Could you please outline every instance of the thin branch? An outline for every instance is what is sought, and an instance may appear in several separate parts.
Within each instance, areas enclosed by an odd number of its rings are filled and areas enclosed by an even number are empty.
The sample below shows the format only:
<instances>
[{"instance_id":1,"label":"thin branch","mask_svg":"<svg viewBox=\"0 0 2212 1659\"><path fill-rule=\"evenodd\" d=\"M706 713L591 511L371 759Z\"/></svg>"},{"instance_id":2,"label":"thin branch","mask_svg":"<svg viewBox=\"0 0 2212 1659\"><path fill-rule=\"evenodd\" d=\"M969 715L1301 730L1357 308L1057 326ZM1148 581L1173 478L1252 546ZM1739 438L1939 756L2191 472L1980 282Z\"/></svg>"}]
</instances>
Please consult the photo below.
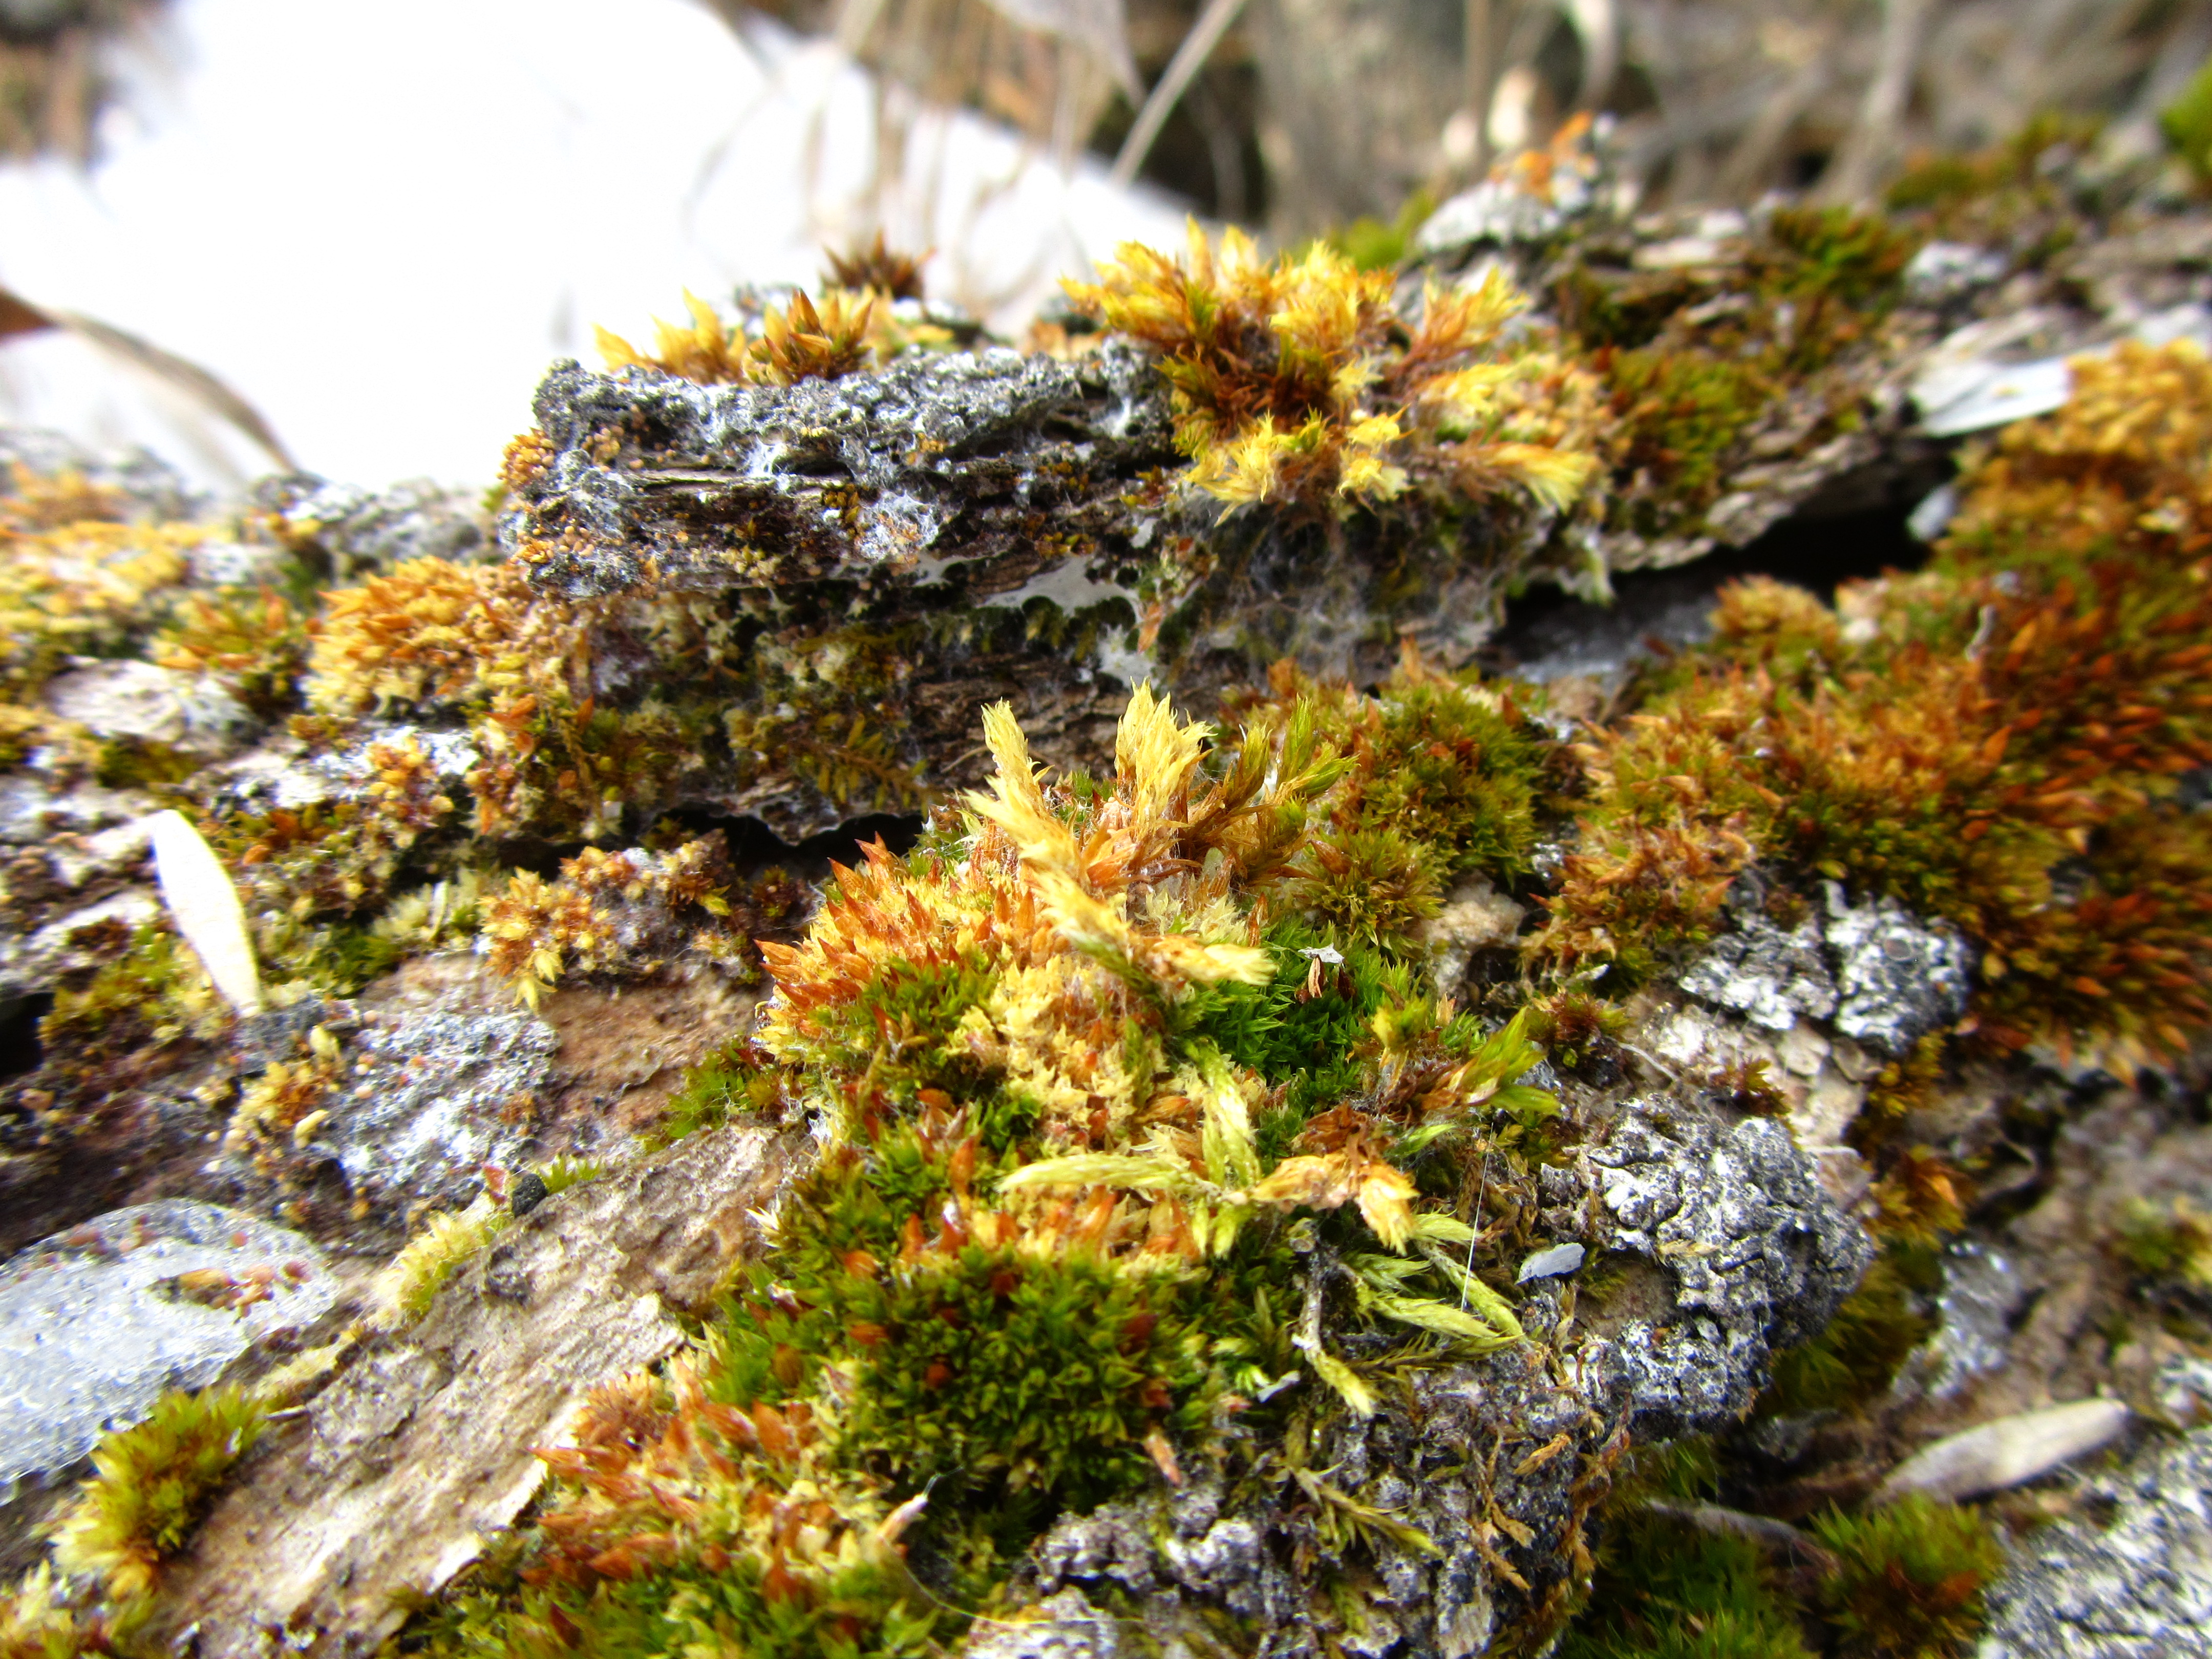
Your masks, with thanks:
<instances>
[{"instance_id":1,"label":"thin branch","mask_svg":"<svg viewBox=\"0 0 2212 1659\"><path fill-rule=\"evenodd\" d=\"M1890 154L1911 86L1931 6L1929 0L1885 0L1879 58L1856 125L1832 162L1820 193L1832 201L1856 202L1869 195L1880 170Z\"/></svg>"},{"instance_id":2,"label":"thin branch","mask_svg":"<svg viewBox=\"0 0 2212 1659\"><path fill-rule=\"evenodd\" d=\"M1160 80L1150 93L1114 164L1110 177L1115 186L1125 188L1133 183L1173 108L1240 12L1244 0L1206 0L1206 4L1178 48Z\"/></svg>"}]
</instances>

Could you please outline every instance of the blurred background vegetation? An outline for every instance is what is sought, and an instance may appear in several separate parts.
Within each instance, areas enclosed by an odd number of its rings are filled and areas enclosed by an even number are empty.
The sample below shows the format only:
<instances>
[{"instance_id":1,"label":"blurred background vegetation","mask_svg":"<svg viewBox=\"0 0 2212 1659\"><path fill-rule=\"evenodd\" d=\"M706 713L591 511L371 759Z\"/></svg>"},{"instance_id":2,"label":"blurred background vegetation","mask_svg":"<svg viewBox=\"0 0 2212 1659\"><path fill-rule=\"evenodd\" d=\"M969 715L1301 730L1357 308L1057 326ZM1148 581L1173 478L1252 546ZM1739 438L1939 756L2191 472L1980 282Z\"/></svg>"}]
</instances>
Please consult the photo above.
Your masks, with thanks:
<instances>
[{"instance_id":1,"label":"blurred background vegetation","mask_svg":"<svg viewBox=\"0 0 2212 1659\"><path fill-rule=\"evenodd\" d=\"M1286 240L1366 218L1393 221L1411 200L1439 198L1478 177L1501 155L1539 143L1577 109L1611 115L1626 179L1639 203L1747 202L1778 187L1848 200L1871 194L1917 151L1970 149L2005 137L2040 111L2095 116L2148 143L2155 116L2212 52L2212 0L702 0L742 33L763 14L803 35L832 40L877 73L883 177L904 176L898 151L926 107L966 106L1007 124L1066 162L1085 149L1220 218L1260 226ZM0 0L0 154L88 155L102 86L100 41L156 27L163 0Z\"/></svg>"},{"instance_id":2,"label":"blurred background vegetation","mask_svg":"<svg viewBox=\"0 0 2212 1659\"><path fill-rule=\"evenodd\" d=\"M1367 217L1388 222L1420 196L1439 198L1480 175L1500 155L1540 143L1576 110L1610 114L1627 180L1640 203L1747 202L1778 187L1849 200L1872 194L1917 151L1968 149L2006 137L2041 111L2099 117L2148 145L2156 114L2212 52L2212 6L2203 0L766 0L772 14L801 33L831 36L880 74L888 92L977 108L1064 152L1081 145L1193 203L1202 214L1261 226L1286 240ZM1155 105L1137 155L1127 146L1149 100ZM715 0L740 25L741 0Z\"/></svg>"},{"instance_id":3,"label":"blurred background vegetation","mask_svg":"<svg viewBox=\"0 0 2212 1659\"><path fill-rule=\"evenodd\" d=\"M1875 199L1917 158L2002 142L2042 115L2099 126L2106 155L2155 154L2160 111L2200 181L2212 181L2212 0L628 0L619 8L517 0L275 9L254 0L0 0L0 416L210 459L198 472L226 486L288 455L333 475L482 477L545 361L589 353L592 324L633 332L686 285L704 295L810 279L821 248L857 246L878 232L928 261L928 292L1011 337L1121 237L1170 238L1183 211L1246 225L1278 246L1331 234L1364 265L1395 261L1425 211L1585 113L1603 124L1619 208L1748 204L1778 189L1840 203ZM317 333L331 308L349 312L360 349L340 377L282 342ZM407 359L469 365L465 396L421 407ZM534 216L567 227L549 242L499 233ZM432 137L439 177L419 176ZM441 249L434 282L418 252Z\"/></svg>"}]
</instances>

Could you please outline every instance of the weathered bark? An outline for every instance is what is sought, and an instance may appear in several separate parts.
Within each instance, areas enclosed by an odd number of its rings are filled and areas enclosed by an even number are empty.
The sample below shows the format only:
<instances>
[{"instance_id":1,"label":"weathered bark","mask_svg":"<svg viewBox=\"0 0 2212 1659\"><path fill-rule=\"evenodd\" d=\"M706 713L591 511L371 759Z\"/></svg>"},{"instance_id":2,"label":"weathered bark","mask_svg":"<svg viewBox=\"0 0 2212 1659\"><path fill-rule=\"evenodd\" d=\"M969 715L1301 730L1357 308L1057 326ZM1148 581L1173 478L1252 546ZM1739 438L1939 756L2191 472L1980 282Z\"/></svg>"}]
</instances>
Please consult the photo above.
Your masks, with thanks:
<instances>
[{"instance_id":1,"label":"weathered bark","mask_svg":"<svg viewBox=\"0 0 2212 1659\"><path fill-rule=\"evenodd\" d=\"M477 1555L486 1535L514 1522L545 1477L533 1449L553 1442L590 1389L668 1355L685 1340L672 1311L702 1307L732 1261L758 1242L753 1212L770 1200L799 1151L790 1138L735 1127L700 1136L547 1200L458 1273L416 1328L365 1343L300 1418L283 1423L197 1533L191 1553L165 1570L158 1643L191 1638L201 1659L288 1651L369 1655L404 1619L395 1596L434 1591Z\"/></svg>"}]
</instances>

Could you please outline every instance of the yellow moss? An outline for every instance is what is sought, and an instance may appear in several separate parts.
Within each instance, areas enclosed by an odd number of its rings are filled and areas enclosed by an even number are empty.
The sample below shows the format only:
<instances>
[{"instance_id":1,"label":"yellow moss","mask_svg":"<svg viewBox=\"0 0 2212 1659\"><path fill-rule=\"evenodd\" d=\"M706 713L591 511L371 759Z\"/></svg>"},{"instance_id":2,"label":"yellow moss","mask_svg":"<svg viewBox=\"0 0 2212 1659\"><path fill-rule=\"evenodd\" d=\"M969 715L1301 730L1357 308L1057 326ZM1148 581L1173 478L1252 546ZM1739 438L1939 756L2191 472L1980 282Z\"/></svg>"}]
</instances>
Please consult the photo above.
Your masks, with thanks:
<instances>
[{"instance_id":1,"label":"yellow moss","mask_svg":"<svg viewBox=\"0 0 2212 1659\"><path fill-rule=\"evenodd\" d=\"M210 533L201 526L179 524L131 525L83 520L32 532L0 527L0 695L23 702L72 653L97 654L121 648L157 620L161 592L185 578L190 551Z\"/></svg>"},{"instance_id":2,"label":"yellow moss","mask_svg":"<svg viewBox=\"0 0 2212 1659\"><path fill-rule=\"evenodd\" d=\"M1509 356L1491 360L1503 327L1526 303L1499 274L1471 289L1430 289L1418 326L1396 314L1392 272L1363 270L1323 242L1267 264L1242 232L1230 228L1216 250L1194 222L1181 260L1137 244L1124 244L1095 283L1066 283L1070 300L1108 326L1154 349L1171 393L1177 443L1194 461L1190 482L1234 507L1273 502L1381 504L1405 491L1418 472L1441 489L1474 494L1518 484L1555 507L1573 501L1595 471L1592 456L1538 441L1531 429L1507 430L1516 407L1499 393L1524 371ZM1559 437L1570 437L1569 422L1553 422Z\"/></svg>"},{"instance_id":3,"label":"yellow moss","mask_svg":"<svg viewBox=\"0 0 2212 1659\"><path fill-rule=\"evenodd\" d=\"M686 290L683 297L691 319L689 326L672 325L656 318L657 343L652 354L642 353L627 341L601 327L595 330L596 342L610 371L631 366L652 368L703 384L741 383L748 380L747 343L742 326L725 326L713 306Z\"/></svg>"},{"instance_id":4,"label":"yellow moss","mask_svg":"<svg viewBox=\"0 0 2212 1659\"><path fill-rule=\"evenodd\" d=\"M180 1549L231 1468L258 1436L267 1409L257 1398L234 1386L163 1395L143 1422L106 1437L92 1455L96 1472L55 1535L55 1562L64 1573L97 1575L110 1601L125 1605L143 1602L155 1588L161 1562Z\"/></svg>"},{"instance_id":5,"label":"yellow moss","mask_svg":"<svg viewBox=\"0 0 2212 1659\"><path fill-rule=\"evenodd\" d=\"M1995 441L1969 456L1960 508L1947 532L1947 545L1960 551L2031 535L2041 545L2078 554L2110 550L2150 557L2197 556L2212 545L2212 471L2203 459L2212 449L2212 364L2195 341L2182 340L2158 348L2123 341L2110 356L2072 361L2073 394L2061 410L2042 418L2010 423Z\"/></svg>"},{"instance_id":6,"label":"yellow moss","mask_svg":"<svg viewBox=\"0 0 2212 1659\"><path fill-rule=\"evenodd\" d=\"M462 1211L434 1212L375 1280L371 1291L374 1303L369 1322L374 1328L389 1331L402 1330L421 1320L443 1285L466 1261L514 1224L511 1212L485 1192Z\"/></svg>"},{"instance_id":7,"label":"yellow moss","mask_svg":"<svg viewBox=\"0 0 2212 1659\"><path fill-rule=\"evenodd\" d=\"M534 1008L563 974L650 973L678 950L688 950L714 962L737 961L744 943L719 925L732 913L724 889L730 875L719 838L690 842L662 854L590 848L562 864L560 879L552 883L528 871L516 872L503 892L485 904L483 933L489 965L508 980L520 1000Z\"/></svg>"},{"instance_id":8,"label":"yellow moss","mask_svg":"<svg viewBox=\"0 0 2212 1659\"><path fill-rule=\"evenodd\" d=\"M761 377L785 386L809 378L837 379L862 367L873 353L870 326L878 307L874 296L827 289L818 308L804 291L795 292L786 307L768 308L763 314L761 337L752 343L750 353Z\"/></svg>"},{"instance_id":9,"label":"yellow moss","mask_svg":"<svg viewBox=\"0 0 2212 1659\"><path fill-rule=\"evenodd\" d=\"M828 286L817 301L798 289L786 304L762 310L758 335L749 337L742 322L726 325L712 305L685 291L691 325L682 328L656 319L657 346L649 355L603 328L597 330L597 343L609 369L642 367L708 385L759 382L787 386L809 378L836 379L912 349L936 349L952 343L950 331L927 322L902 323L893 315L889 301L895 295L879 287L865 284ZM543 441L518 439L509 450L502 476L510 488L520 488L540 476L550 456ZM895 260L884 274L895 283L902 280Z\"/></svg>"},{"instance_id":10,"label":"yellow moss","mask_svg":"<svg viewBox=\"0 0 2212 1659\"><path fill-rule=\"evenodd\" d=\"M7 1659L76 1659L76 1656L108 1652L107 1632L93 1621L82 1621L68 1604L65 1581L57 1579L50 1566L43 1561L9 1591L0 1592L0 1656Z\"/></svg>"},{"instance_id":11,"label":"yellow moss","mask_svg":"<svg viewBox=\"0 0 2212 1659\"><path fill-rule=\"evenodd\" d=\"M337 1040L325 1026L315 1026L309 1035L307 1056L301 1060L275 1060L245 1088L228 1133L228 1143L240 1147L255 1139L304 1141L329 1114L324 1104L345 1073Z\"/></svg>"},{"instance_id":12,"label":"yellow moss","mask_svg":"<svg viewBox=\"0 0 2212 1659\"><path fill-rule=\"evenodd\" d=\"M356 587L331 590L317 623L307 692L309 707L323 714L363 714L384 708L515 697L560 686L583 646L573 606L533 594L513 566L464 566L428 557L405 562Z\"/></svg>"},{"instance_id":13,"label":"yellow moss","mask_svg":"<svg viewBox=\"0 0 2212 1659\"><path fill-rule=\"evenodd\" d=\"M50 476L40 474L19 461L11 465L8 488L0 494L0 530L33 534L84 522L122 523L128 516L120 492L91 482L73 468Z\"/></svg>"}]
</instances>

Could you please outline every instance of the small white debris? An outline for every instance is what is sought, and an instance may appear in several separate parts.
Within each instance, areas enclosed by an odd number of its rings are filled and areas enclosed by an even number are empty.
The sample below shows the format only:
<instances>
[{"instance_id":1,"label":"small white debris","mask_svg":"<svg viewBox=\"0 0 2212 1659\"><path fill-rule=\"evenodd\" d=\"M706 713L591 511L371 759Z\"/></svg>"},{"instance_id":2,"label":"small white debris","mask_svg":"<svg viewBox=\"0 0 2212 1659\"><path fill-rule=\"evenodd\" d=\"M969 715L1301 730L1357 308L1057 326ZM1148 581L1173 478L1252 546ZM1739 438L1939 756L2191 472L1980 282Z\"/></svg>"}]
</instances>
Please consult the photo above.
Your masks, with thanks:
<instances>
[{"instance_id":1,"label":"small white debris","mask_svg":"<svg viewBox=\"0 0 2212 1659\"><path fill-rule=\"evenodd\" d=\"M1927 1445L1893 1471L1873 1496L1875 1504L1889 1503L1912 1492L1923 1492L1936 1498L1961 1500L2002 1491L2035 1479L2070 1461L2108 1445L2124 1431L2131 1416L2128 1407L2116 1400L2092 1399L2001 1418Z\"/></svg>"},{"instance_id":2,"label":"small white debris","mask_svg":"<svg viewBox=\"0 0 2212 1659\"><path fill-rule=\"evenodd\" d=\"M1919 542L1931 544L1943 533L1956 514L1959 504L1959 495L1954 483L1947 482L1933 490L1917 504L1907 520L1907 531Z\"/></svg>"},{"instance_id":3,"label":"small white debris","mask_svg":"<svg viewBox=\"0 0 2212 1659\"><path fill-rule=\"evenodd\" d=\"M1585 1248L1580 1243L1571 1243L1554 1246L1532 1254L1521 1265L1516 1283L1527 1283L1534 1279L1569 1274L1579 1268L1585 1258Z\"/></svg>"},{"instance_id":4,"label":"small white debris","mask_svg":"<svg viewBox=\"0 0 2212 1659\"><path fill-rule=\"evenodd\" d=\"M264 1006L255 955L236 889L218 859L191 823L173 809L153 814L149 823L161 890L178 931L192 948L223 998L240 1014L258 1013Z\"/></svg>"}]
</instances>

